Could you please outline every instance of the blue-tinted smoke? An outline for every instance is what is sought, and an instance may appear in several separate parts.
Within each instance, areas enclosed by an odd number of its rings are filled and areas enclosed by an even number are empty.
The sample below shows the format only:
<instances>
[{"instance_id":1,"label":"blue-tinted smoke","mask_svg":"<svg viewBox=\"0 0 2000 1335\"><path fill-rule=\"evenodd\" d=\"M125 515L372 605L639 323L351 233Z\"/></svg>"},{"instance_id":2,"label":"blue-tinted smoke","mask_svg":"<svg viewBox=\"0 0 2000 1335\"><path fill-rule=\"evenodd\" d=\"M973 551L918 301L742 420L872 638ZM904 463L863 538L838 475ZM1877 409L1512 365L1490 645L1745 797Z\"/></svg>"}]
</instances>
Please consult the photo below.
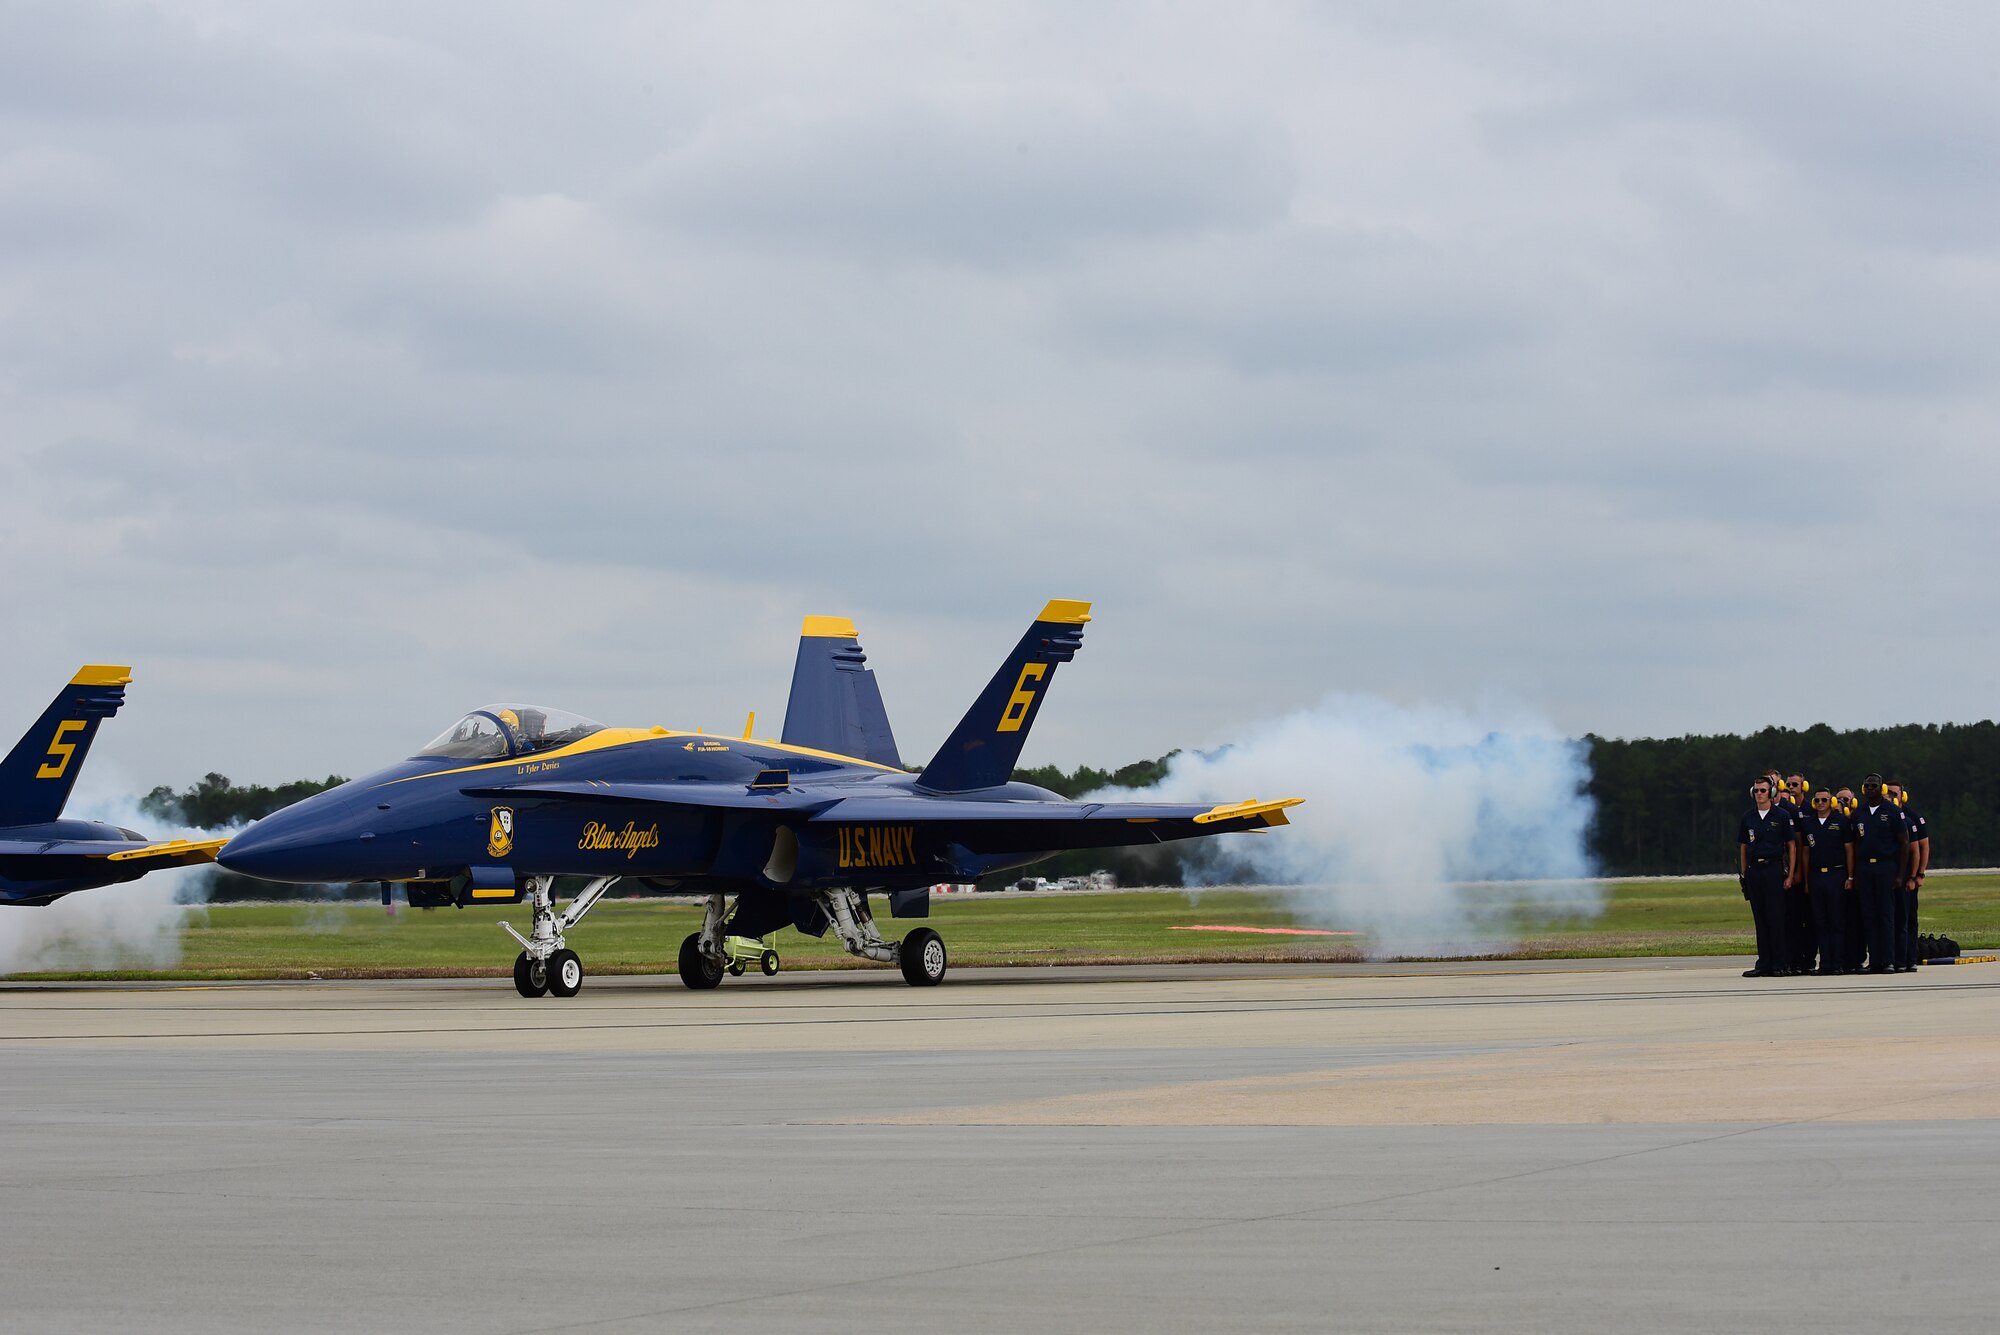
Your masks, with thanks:
<instances>
[{"instance_id":1,"label":"blue-tinted smoke","mask_svg":"<svg viewBox=\"0 0 2000 1335\"><path fill-rule=\"evenodd\" d=\"M1286 796L1305 797L1288 828L1203 842L1192 850L1190 872L1200 884L1248 880L1285 887L1297 917L1313 925L1362 930L1375 957L1490 953L1515 945L1521 927L1548 920L1595 915L1602 907L1602 887L1581 880L1596 873L1586 839L1592 816L1587 749L1531 714L1493 706L1476 712L1433 706L1405 707L1366 696L1333 695L1315 708L1248 727L1239 742L1216 752L1175 757L1167 777L1144 796L1169 801L1219 802ZM1133 793L1103 794L1131 801Z\"/></svg>"}]
</instances>

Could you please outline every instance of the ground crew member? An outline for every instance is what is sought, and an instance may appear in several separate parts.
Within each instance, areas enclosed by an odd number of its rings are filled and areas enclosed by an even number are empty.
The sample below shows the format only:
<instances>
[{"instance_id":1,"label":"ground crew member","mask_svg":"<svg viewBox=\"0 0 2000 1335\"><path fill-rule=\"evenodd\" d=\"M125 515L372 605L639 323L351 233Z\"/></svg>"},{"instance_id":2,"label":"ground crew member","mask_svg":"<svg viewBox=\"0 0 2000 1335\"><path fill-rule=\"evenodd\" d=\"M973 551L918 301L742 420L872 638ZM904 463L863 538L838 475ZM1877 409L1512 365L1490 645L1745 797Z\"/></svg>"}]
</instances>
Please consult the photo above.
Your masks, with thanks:
<instances>
[{"instance_id":1,"label":"ground crew member","mask_svg":"<svg viewBox=\"0 0 2000 1335\"><path fill-rule=\"evenodd\" d=\"M1794 862L1796 881L1788 885L1784 899L1784 909L1787 921L1786 933L1791 949L1790 969L1802 975L1812 971L1817 950L1817 937L1807 881L1807 849L1801 841ZM1785 778L1782 797L1801 840L1809 813L1807 797L1811 787L1802 774L1795 773Z\"/></svg>"},{"instance_id":2,"label":"ground crew member","mask_svg":"<svg viewBox=\"0 0 2000 1335\"><path fill-rule=\"evenodd\" d=\"M1847 974L1861 972L1865 951L1865 931L1858 892L1851 888L1843 897L1845 909L1842 938L1844 956L1840 965ZM1847 817L1850 836L1852 835L1853 817L1858 808L1858 800L1852 787L1843 786L1834 793L1833 811Z\"/></svg>"},{"instance_id":3,"label":"ground crew member","mask_svg":"<svg viewBox=\"0 0 2000 1335\"><path fill-rule=\"evenodd\" d=\"M1864 778L1860 805L1854 817L1856 887L1867 950L1867 972L1873 975L1897 970L1894 926L1895 898L1902 883L1907 880L1908 832L1900 810L1886 799L1880 774L1871 774Z\"/></svg>"},{"instance_id":4,"label":"ground crew member","mask_svg":"<svg viewBox=\"0 0 2000 1335\"><path fill-rule=\"evenodd\" d=\"M1845 814L1835 809L1833 795L1824 789L1811 796L1811 812L1801 824L1805 874L1818 951L1818 968L1813 972L1821 977L1848 972L1847 924L1853 895L1854 849L1851 840L1851 823Z\"/></svg>"},{"instance_id":5,"label":"ground crew member","mask_svg":"<svg viewBox=\"0 0 2000 1335\"><path fill-rule=\"evenodd\" d=\"M1904 971L1914 971L1918 963L1918 898L1924 873L1928 865L1928 837L1927 822L1909 801L1909 794L1899 781L1884 781L1885 796L1901 810L1909 836L1909 862L1904 883L1895 897L1896 963Z\"/></svg>"},{"instance_id":6,"label":"ground crew member","mask_svg":"<svg viewBox=\"0 0 2000 1335\"><path fill-rule=\"evenodd\" d=\"M1795 831L1787 806L1774 800L1774 783L1768 776L1756 781L1751 788L1753 807L1739 823L1739 882L1752 910L1758 950L1756 966L1744 973L1745 978L1785 976L1794 971L1784 912L1784 893L1794 880L1796 851Z\"/></svg>"},{"instance_id":7,"label":"ground crew member","mask_svg":"<svg viewBox=\"0 0 2000 1335\"><path fill-rule=\"evenodd\" d=\"M1842 923L1842 954L1841 967L1845 973L1859 973L1862 969L1866 946L1866 937L1860 898L1857 887L1850 887L1842 898L1845 911ZM1853 818L1859 806L1853 788L1844 786L1835 793L1833 810L1846 817L1850 842L1853 834Z\"/></svg>"}]
</instances>

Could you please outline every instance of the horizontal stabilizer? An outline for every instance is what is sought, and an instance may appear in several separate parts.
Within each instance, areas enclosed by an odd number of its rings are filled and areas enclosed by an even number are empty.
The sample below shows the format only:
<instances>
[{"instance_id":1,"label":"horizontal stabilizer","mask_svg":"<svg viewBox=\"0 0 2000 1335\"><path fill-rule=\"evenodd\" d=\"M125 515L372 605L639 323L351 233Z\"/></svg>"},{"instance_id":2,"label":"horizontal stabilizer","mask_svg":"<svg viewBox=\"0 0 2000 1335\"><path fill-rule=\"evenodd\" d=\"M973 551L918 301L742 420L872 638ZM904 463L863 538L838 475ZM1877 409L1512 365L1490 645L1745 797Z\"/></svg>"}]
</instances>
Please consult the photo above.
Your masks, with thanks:
<instances>
[{"instance_id":1,"label":"horizontal stabilizer","mask_svg":"<svg viewBox=\"0 0 2000 1335\"><path fill-rule=\"evenodd\" d=\"M844 617L810 616L804 619L781 739L783 744L857 758L900 770L902 766L878 684L862 650L853 623Z\"/></svg>"},{"instance_id":2,"label":"horizontal stabilizer","mask_svg":"<svg viewBox=\"0 0 2000 1335\"><path fill-rule=\"evenodd\" d=\"M124 702L124 688L132 680L129 666L87 665L80 669L0 764L0 826L23 825L55 820L62 812L102 720L115 715Z\"/></svg>"}]
</instances>

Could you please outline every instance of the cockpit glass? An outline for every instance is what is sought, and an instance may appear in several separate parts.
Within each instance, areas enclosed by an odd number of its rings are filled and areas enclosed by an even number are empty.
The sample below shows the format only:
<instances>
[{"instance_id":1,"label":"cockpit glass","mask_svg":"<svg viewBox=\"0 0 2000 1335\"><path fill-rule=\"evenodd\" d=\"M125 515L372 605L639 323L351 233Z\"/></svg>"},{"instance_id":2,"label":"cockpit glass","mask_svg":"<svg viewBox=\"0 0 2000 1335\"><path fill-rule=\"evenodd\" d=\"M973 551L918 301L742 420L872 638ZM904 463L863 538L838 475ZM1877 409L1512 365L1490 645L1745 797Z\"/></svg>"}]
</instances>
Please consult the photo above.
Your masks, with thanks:
<instances>
[{"instance_id":1,"label":"cockpit glass","mask_svg":"<svg viewBox=\"0 0 2000 1335\"><path fill-rule=\"evenodd\" d=\"M421 757L437 757L475 761L488 761L529 755L567 745L602 730L603 725L571 712L529 705L493 705L467 714L417 754Z\"/></svg>"},{"instance_id":2,"label":"cockpit glass","mask_svg":"<svg viewBox=\"0 0 2000 1335\"><path fill-rule=\"evenodd\" d=\"M471 760L501 759L509 754L509 743L497 718L482 711L466 715L417 754L423 757L442 757Z\"/></svg>"},{"instance_id":3,"label":"cockpit glass","mask_svg":"<svg viewBox=\"0 0 2000 1335\"><path fill-rule=\"evenodd\" d=\"M531 705L507 705L492 708L513 735L515 755L525 755L565 746L604 729L602 724L567 711Z\"/></svg>"}]
</instances>

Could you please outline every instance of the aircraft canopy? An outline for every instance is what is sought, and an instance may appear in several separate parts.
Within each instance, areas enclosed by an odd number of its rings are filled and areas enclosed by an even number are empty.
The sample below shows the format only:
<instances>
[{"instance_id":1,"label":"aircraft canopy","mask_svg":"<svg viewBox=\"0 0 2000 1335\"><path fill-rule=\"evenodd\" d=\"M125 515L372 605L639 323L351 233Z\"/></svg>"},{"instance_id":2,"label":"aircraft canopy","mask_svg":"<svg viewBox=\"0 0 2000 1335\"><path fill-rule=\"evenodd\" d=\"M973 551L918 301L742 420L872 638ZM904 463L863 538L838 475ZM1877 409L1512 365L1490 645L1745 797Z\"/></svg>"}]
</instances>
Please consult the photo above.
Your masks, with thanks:
<instances>
[{"instance_id":1,"label":"aircraft canopy","mask_svg":"<svg viewBox=\"0 0 2000 1335\"><path fill-rule=\"evenodd\" d=\"M420 757L437 757L477 761L497 760L530 755L567 745L602 730L604 725L568 711L524 704L491 705L467 714L416 754Z\"/></svg>"}]
</instances>

